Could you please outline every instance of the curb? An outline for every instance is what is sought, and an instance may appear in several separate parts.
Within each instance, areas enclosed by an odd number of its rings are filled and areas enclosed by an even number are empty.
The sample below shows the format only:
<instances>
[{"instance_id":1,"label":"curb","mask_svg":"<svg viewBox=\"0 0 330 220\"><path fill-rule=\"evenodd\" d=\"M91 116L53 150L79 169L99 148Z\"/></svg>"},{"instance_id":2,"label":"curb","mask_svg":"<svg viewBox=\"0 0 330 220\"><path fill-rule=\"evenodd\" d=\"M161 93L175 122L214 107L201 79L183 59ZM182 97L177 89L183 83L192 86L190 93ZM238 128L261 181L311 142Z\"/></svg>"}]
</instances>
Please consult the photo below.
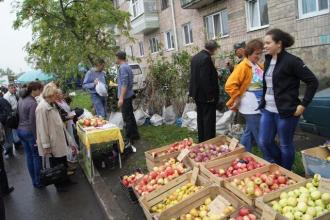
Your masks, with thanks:
<instances>
[{"instance_id":1,"label":"curb","mask_svg":"<svg viewBox=\"0 0 330 220\"><path fill-rule=\"evenodd\" d=\"M94 179L92 183L91 184L93 190L108 220L125 220L129 219L128 215L124 212L118 204L116 197L111 191L108 187L103 179L97 170L98 169L94 169Z\"/></svg>"}]
</instances>

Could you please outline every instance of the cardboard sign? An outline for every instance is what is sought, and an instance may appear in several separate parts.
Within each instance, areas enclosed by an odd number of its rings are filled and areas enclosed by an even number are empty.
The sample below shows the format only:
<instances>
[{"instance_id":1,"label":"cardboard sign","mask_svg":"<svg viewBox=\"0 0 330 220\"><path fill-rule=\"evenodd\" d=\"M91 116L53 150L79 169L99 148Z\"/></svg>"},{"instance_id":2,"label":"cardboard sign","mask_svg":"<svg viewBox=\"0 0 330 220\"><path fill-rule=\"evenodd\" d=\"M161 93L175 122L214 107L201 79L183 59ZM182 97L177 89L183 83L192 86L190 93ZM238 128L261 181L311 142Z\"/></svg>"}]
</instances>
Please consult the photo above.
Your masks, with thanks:
<instances>
[{"instance_id":1,"label":"cardboard sign","mask_svg":"<svg viewBox=\"0 0 330 220\"><path fill-rule=\"evenodd\" d=\"M270 207L271 206L265 205L267 206L264 206L262 214L261 220L275 220L276 218L276 214L277 214L275 210Z\"/></svg>"},{"instance_id":2,"label":"cardboard sign","mask_svg":"<svg viewBox=\"0 0 330 220\"><path fill-rule=\"evenodd\" d=\"M183 149L178 156L177 159L179 162L183 162L181 161L190 153L189 149Z\"/></svg>"},{"instance_id":3,"label":"cardboard sign","mask_svg":"<svg viewBox=\"0 0 330 220\"><path fill-rule=\"evenodd\" d=\"M232 139L230 143L229 148L232 152L233 149L234 151L236 147L239 142L237 139L233 138Z\"/></svg>"},{"instance_id":4,"label":"cardboard sign","mask_svg":"<svg viewBox=\"0 0 330 220\"><path fill-rule=\"evenodd\" d=\"M330 193L330 179L321 178L320 182L319 183L319 189L321 192L325 192Z\"/></svg>"},{"instance_id":5,"label":"cardboard sign","mask_svg":"<svg viewBox=\"0 0 330 220\"><path fill-rule=\"evenodd\" d=\"M219 213L223 213L225 208L229 205L231 204L221 196L219 194L208 206L209 210L209 213L212 214L219 215Z\"/></svg>"},{"instance_id":6,"label":"cardboard sign","mask_svg":"<svg viewBox=\"0 0 330 220\"><path fill-rule=\"evenodd\" d=\"M191 179L191 183L195 185L196 183L199 171L199 168L198 167L194 167L193 170Z\"/></svg>"}]
</instances>

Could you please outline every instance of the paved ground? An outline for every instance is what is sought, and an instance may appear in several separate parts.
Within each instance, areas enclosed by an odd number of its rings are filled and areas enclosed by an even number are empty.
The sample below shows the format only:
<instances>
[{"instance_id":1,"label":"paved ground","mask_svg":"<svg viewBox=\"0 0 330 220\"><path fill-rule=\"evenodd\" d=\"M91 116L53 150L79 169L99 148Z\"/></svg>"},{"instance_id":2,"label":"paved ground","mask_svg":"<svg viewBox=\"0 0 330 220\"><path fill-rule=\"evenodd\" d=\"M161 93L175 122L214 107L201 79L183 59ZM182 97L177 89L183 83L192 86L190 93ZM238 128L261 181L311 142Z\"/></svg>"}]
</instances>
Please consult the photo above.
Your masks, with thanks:
<instances>
[{"instance_id":1,"label":"paved ground","mask_svg":"<svg viewBox=\"0 0 330 220\"><path fill-rule=\"evenodd\" d=\"M16 157L6 161L7 172L10 184L15 187L15 191L9 196L5 198L5 201L7 220L106 220L105 216L95 197L91 187L80 170L78 170L76 175L72 179L79 183L72 187L69 192L61 193L57 193L54 187L50 186L43 190L37 190L32 187L29 175L26 167L24 155L20 151L16 153Z\"/></svg>"}]
</instances>

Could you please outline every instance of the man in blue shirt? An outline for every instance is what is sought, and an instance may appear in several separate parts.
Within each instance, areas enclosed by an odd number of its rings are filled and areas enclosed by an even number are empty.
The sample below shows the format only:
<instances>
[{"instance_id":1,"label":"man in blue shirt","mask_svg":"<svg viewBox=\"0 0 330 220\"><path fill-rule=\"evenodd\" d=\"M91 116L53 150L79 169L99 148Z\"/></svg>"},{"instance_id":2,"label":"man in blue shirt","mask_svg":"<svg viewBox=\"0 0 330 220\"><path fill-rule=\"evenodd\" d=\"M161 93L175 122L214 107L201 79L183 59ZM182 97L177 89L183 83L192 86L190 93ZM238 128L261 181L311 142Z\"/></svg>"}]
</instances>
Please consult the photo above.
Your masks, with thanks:
<instances>
[{"instance_id":1,"label":"man in blue shirt","mask_svg":"<svg viewBox=\"0 0 330 220\"><path fill-rule=\"evenodd\" d=\"M105 78L105 72L103 71L105 67L105 61L102 59L98 59L96 63L95 69L92 69L87 72L84 79L83 84L83 88L87 90L88 90L91 95L92 102L96 112L96 115L101 116L106 119L106 97L102 96L99 95L96 91L96 85L100 82L107 86Z\"/></svg>"},{"instance_id":2,"label":"man in blue shirt","mask_svg":"<svg viewBox=\"0 0 330 220\"><path fill-rule=\"evenodd\" d=\"M126 52L120 51L116 53L117 61L116 59L116 64L119 65L118 85L118 107L121 108L124 124L125 134L126 140L132 143L133 140L139 139L139 135L135 118L133 111L132 101L134 96L133 87L133 74L132 70L126 61Z\"/></svg>"}]
</instances>

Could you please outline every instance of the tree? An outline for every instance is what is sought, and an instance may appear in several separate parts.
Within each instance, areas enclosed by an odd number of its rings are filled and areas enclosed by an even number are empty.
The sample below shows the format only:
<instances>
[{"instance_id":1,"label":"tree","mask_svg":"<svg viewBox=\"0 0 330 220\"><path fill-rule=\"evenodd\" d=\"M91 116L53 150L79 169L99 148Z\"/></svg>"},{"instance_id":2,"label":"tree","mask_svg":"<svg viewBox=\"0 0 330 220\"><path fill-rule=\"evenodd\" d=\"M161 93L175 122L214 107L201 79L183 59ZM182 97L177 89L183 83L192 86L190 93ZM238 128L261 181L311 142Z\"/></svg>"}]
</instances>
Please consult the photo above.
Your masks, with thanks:
<instances>
[{"instance_id":1,"label":"tree","mask_svg":"<svg viewBox=\"0 0 330 220\"><path fill-rule=\"evenodd\" d=\"M5 75L10 76L14 76L15 74L16 73L9 68L5 69L0 68L0 76L4 76Z\"/></svg>"},{"instance_id":2,"label":"tree","mask_svg":"<svg viewBox=\"0 0 330 220\"><path fill-rule=\"evenodd\" d=\"M110 61L114 56L114 54L117 49L114 31L115 26L120 30L122 35L129 37L129 14L116 8L110 0L26 0L22 1L17 1L15 6L17 11L14 26L17 29L29 24L32 28L32 41L25 46L28 53L28 60L36 66L46 72L52 73L61 78L67 78L72 76L78 72L78 64L82 63L88 66L92 66L95 59L100 57Z\"/></svg>"}]
</instances>

